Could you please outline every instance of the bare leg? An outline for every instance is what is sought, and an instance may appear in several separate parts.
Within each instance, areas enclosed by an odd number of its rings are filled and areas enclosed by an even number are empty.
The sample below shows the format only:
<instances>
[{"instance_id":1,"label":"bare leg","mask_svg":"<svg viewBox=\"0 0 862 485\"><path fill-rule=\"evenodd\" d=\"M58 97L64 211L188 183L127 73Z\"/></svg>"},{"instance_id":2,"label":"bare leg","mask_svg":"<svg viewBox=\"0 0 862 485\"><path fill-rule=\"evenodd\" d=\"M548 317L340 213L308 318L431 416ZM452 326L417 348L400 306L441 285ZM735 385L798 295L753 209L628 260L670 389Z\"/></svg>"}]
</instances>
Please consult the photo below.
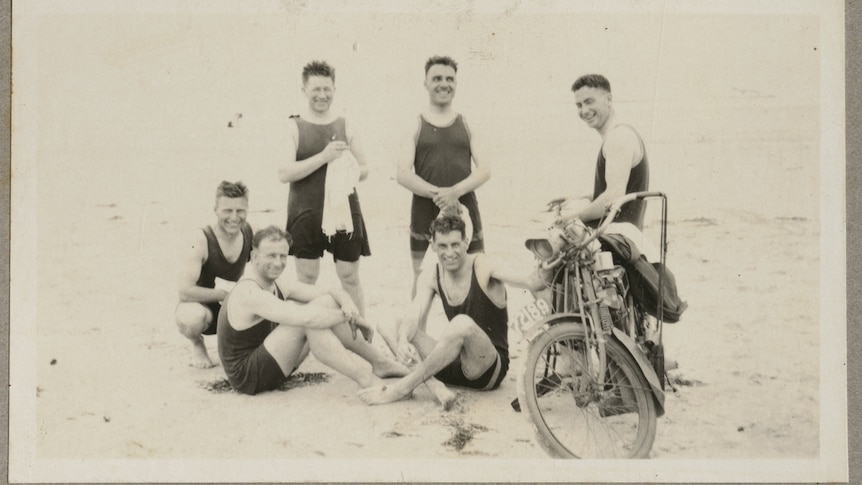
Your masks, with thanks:
<instances>
[{"instance_id":1,"label":"bare leg","mask_svg":"<svg viewBox=\"0 0 862 485\"><path fill-rule=\"evenodd\" d=\"M264 346L274 358L285 376L289 375L302 361L308 353L308 348L320 362L352 379L364 388L382 382L374 376L367 364L343 347L339 340L330 329L319 329L315 330L287 325L279 325L268 335L264 342Z\"/></svg>"},{"instance_id":2,"label":"bare leg","mask_svg":"<svg viewBox=\"0 0 862 485\"><path fill-rule=\"evenodd\" d=\"M398 339L398 328L400 325L400 320L393 322L382 322L377 325L377 331L394 355L396 351Z\"/></svg>"},{"instance_id":3,"label":"bare leg","mask_svg":"<svg viewBox=\"0 0 862 485\"><path fill-rule=\"evenodd\" d=\"M424 381L425 384L438 400L446 411L450 410L456 401L458 394L450 389L442 382L433 376ZM429 356L437 345L437 341L422 331L418 331L414 338L413 343L423 360ZM439 370L434 372L435 375Z\"/></svg>"},{"instance_id":4,"label":"bare leg","mask_svg":"<svg viewBox=\"0 0 862 485\"><path fill-rule=\"evenodd\" d=\"M359 276L359 261L354 262L338 261L335 262L336 272L341 282L343 288L350 296L354 303L358 308L361 315L365 316L364 295Z\"/></svg>"},{"instance_id":5,"label":"bare leg","mask_svg":"<svg viewBox=\"0 0 862 485\"><path fill-rule=\"evenodd\" d=\"M371 364L373 373L380 378L395 377L400 377L409 373L409 369L381 351L381 350L369 343L359 336L355 340L348 324L339 324L330 329L335 335L345 348L358 355ZM331 296L327 295L316 298L308 304L313 305L317 305L329 308L338 308L338 305Z\"/></svg>"},{"instance_id":6,"label":"bare leg","mask_svg":"<svg viewBox=\"0 0 862 485\"><path fill-rule=\"evenodd\" d=\"M450 410L458 395L446 387L445 384L439 381L434 377L430 377L425 382L429 389L440 402L445 410ZM378 326L378 332L382 337L394 354L398 341L398 328L402 322L399 321L394 323L383 323ZM421 356L427 356L431 352L436 344L436 341L423 332L419 331L414 339L414 343Z\"/></svg>"},{"instance_id":7,"label":"bare leg","mask_svg":"<svg viewBox=\"0 0 862 485\"><path fill-rule=\"evenodd\" d=\"M360 387L365 388L375 385L381 385L382 381L373 374L369 364L344 348L336 335L329 329L314 330L306 329L306 335L310 343L311 351L320 362L354 380Z\"/></svg>"},{"instance_id":8,"label":"bare leg","mask_svg":"<svg viewBox=\"0 0 862 485\"><path fill-rule=\"evenodd\" d=\"M266 349L277 362L284 376L290 375L301 363L308 355L310 347L307 340L304 328L285 325L278 325L266 338L263 344Z\"/></svg>"},{"instance_id":9,"label":"bare leg","mask_svg":"<svg viewBox=\"0 0 862 485\"><path fill-rule=\"evenodd\" d=\"M175 316L176 323L180 332L192 342L192 353L191 366L203 369L215 366L208 354L202 333L210 324L215 316L212 315L209 309L199 303L187 302L183 302L178 305L176 309Z\"/></svg>"},{"instance_id":10,"label":"bare leg","mask_svg":"<svg viewBox=\"0 0 862 485\"><path fill-rule=\"evenodd\" d=\"M315 284L319 276L320 266L320 259L309 259L295 258L295 265L297 280L307 284Z\"/></svg>"},{"instance_id":11,"label":"bare leg","mask_svg":"<svg viewBox=\"0 0 862 485\"><path fill-rule=\"evenodd\" d=\"M411 373L390 385L366 389L360 392L360 398L368 404L381 404L396 401L410 394L415 387L432 377L460 355L465 376L475 379L492 365L497 357L496 351L486 334L468 317L461 315L452 320L444 333L433 349ZM426 345L418 339L414 338L414 344L421 353Z\"/></svg>"},{"instance_id":12,"label":"bare leg","mask_svg":"<svg viewBox=\"0 0 862 485\"><path fill-rule=\"evenodd\" d=\"M407 375L411 370L373 345L367 342L358 335L354 340L351 330L347 324L340 324L332 327L332 330L344 346L344 347L358 355L371 364L374 375L381 378L396 377L401 377Z\"/></svg>"},{"instance_id":13,"label":"bare leg","mask_svg":"<svg viewBox=\"0 0 862 485\"><path fill-rule=\"evenodd\" d=\"M422 265L426 251L411 251L411 256L413 272L413 280L411 292L411 300L415 297L416 291L416 285L419 274L421 273Z\"/></svg>"}]
</instances>

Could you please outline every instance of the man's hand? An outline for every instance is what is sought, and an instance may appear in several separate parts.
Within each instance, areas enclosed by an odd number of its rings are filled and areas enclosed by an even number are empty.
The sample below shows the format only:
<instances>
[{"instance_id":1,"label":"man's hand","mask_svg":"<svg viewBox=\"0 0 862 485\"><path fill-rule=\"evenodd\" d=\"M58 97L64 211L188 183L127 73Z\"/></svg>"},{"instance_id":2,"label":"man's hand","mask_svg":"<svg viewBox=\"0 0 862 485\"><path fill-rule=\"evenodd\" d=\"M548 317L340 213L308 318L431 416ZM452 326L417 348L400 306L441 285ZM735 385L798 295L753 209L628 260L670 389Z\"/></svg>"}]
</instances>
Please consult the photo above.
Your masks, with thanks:
<instances>
[{"instance_id":1,"label":"man's hand","mask_svg":"<svg viewBox=\"0 0 862 485\"><path fill-rule=\"evenodd\" d=\"M364 320L355 304L349 299L341 305L341 309L347 322L351 329L353 338L356 339L357 328L361 331L365 340L371 342L374 332L373 328Z\"/></svg>"},{"instance_id":2,"label":"man's hand","mask_svg":"<svg viewBox=\"0 0 862 485\"><path fill-rule=\"evenodd\" d=\"M374 329L366 322L362 316L358 315L349 320L348 323L351 329L353 338L355 341L357 334L357 329L361 332L364 339L365 340L370 343L372 342L374 334Z\"/></svg>"},{"instance_id":3,"label":"man's hand","mask_svg":"<svg viewBox=\"0 0 862 485\"><path fill-rule=\"evenodd\" d=\"M559 197L549 201L546 205L546 211L552 211L563 205L567 201L571 198L568 197Z\"/></svg>"},{"instance_id":4,"label":"man's hand","mask_svg":"<svg viewBox=\"0 0 862 485\"><path fill-rule=\"evenodd\" d=\"M348 298L341 304L340 308L344 315L346 319L351 320L355 319L361 315L359 309L352 300Z\"/></svg>"},{"instance_id":5,"label":"man's hand","mask_svg":"<svg viewBox=\"0 0 862 485\"><path fill-rule=\"evenodd\" d=\"M568 209L580 208L588 204L591 200L590 196L567 197L564 196L553 199L546 204L546 211L553 211L559 208Z\"/></svg>"},{"instance_id":6,"label":"man's hand","mask_svg":"<svg viewBox=\"0 0 862 485\"><path fill-rule=\"evenodd\" d=\"M541 281L547 288L553 281L554 277L556 274L556 269L559 265L560 260L556 264L548 265L547 266L547 262L541 261L543 262L539 262L536 271L538 280Z\"/></svg>"},{"instance_id":7,"label":"man's hand","mask_svg":"<svg viewBox=\"0 0 862 485\"><path fill-rule=\"evenodd\" d=\"M420 362L421 358L417 350L414 345L404 338L399 341L397 348L395 350L395 354L399 361L407 365Z\"/></svg>"},{"instance_id":8,"label":"man's hand","mask_svg":"<svg viewBox=\"0 0 862 485\"><path fill-rule=\"evenodd\" d=\"M453 206L456 208L458 207L460 194L458 192L454 187L448 187L444 188L440 188L433 199L434 203L442 210L446 210Z\"/></svg>"},{"instance_id":9,"label":"man's hand","mask_svg":"<svg viewBox=\"0 0 862 485\"><path fill-rule=\"evenodd\" d=\"M342 141L331 141L324 149L321 153L324 163L329 163L335 160L341 156L344 151L349 150L349 147L346 142Z\"/></svg>"}]
</instances>

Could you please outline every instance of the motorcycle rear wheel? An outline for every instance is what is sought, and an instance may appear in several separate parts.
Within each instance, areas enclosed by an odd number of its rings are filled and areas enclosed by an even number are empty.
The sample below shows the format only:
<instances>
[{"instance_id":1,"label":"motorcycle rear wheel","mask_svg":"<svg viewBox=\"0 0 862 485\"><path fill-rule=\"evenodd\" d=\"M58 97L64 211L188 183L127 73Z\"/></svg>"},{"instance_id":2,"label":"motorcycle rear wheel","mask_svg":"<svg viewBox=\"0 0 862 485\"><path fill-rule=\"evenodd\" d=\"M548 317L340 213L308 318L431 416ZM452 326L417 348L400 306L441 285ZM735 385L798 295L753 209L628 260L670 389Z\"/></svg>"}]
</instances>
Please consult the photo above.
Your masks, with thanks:
<instances>
[{"instance_id":1,"label":"motorcycle rear wheel","mask_svg":"<svg viewBox=\"0 0 862 485\"><path fill-rule=\"evenodd\" d=\"M657 423L656 405L648 382L632 357L623 345L610 337L606 343L607 369L603 384L595 376L591 377L586 363L590 358L585 339L585 330L579 322L573 320L551 326L530 344L525 366L518 379L518 392L521 408L525 409L535 429L537 440L544 450L554 457L592 459L646 458L655 439Z\"/></svg>"}]
</instances>

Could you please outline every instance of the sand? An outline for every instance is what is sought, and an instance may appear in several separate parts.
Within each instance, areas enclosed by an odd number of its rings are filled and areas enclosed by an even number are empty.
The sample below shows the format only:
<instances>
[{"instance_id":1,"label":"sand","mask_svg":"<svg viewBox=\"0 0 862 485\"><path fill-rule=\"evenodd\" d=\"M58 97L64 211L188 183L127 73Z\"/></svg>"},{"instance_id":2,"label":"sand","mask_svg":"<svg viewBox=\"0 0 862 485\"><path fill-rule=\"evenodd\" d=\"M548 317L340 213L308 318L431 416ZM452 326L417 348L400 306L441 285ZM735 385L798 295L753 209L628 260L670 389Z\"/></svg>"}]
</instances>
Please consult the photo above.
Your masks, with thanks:
<instances>
[{"instance_id":1,"label":"sand","mask_svg":"<svg viewBox=\"0 0 862 485\"><path fill-rule=\"evenodd\" d=\"M21 80L36 80L29 97L35 128L17 137L18 145L35 149L17 152L13 210L13 275L11 476L40 481L297 481L333 479L366 481L807 480L841 477L843 431L843 313L843 286L828 282L842 230L835 225L835 175L816 102L779 91L772 97L734 91L735 78L721 80L726 97L715 98L696 91L664 103L620 93L619 107L641 122L652 162L651 188L669 194L669 265L689 306L680 323L665 326L666 354L677 362L649 461L604 464L552 461L536 443L526 416L510 409L525 346L516 329L509 332L513 366L499 390L486 393L463 391L457 407L445 412L423 388L410 400L368 408L356 397L357 385L310 357L289 389L248 397L225 389L222 366L204 370L189 367L189 345L174 327L176 266L181 249L196 228L212 222L212 191L221 179L244 179L252 189L250 221L255 228L284 223L287 189L273 177L284 113L297 110L281 99L269 106L262 103L276 88L257 89L249 77L199 61L175 76L187 79L230 77L248 83L233 92L221 84L181 86L158 70L200 47L189 39L183 17L167 17L145 28L160 42L143 44L133 31L95 29L115 41L104 46L80 24L63 17L42 18L40 27L56 35L37 48L41 78L24 57ZM466 62L465 99L473 99L471 123L486 130L493 179L478 191L489 253L518 265L533 262L522 241L542 227L534 220L545 201L563 192L589 189L598 139L567 110L515 104L509 117L499 117L492 107L479 110L481 77L498 73L477 54ZM359 188L374 253L360 264L369 322L394 320L409 300L410 265L407 242L408 193L393 181L395 140L386 128L401 119L399 110L365 110L372 174ZM100 89L89 91L86 74L49 77L61 71L65 35L101 50L81 50L82 65L103 70ZM780 61L803 68L814 84L790 87L818 93L817 64L783 51ZM531 300L524 290L509 289L510 316ZM332 260L323 260L320 285L337 285ZM195 19L190 28L218 32L226 24ZM445 322L438 302L430 315L432 332ZM802 28L774 19L789 40ZM656 237L655 212L651 212L646 234ZM519 131L510 126L512 118L533 123ZM112 26L108 17L93 17L91 25ZM421 94L406 106L411 113L422 106ZM211 357L217 358L215 337L206 338ZM261 46L272 40L263 35L246 42ZM732 63L735 72L745 72L746 62ZM235 97L210 104L226 91ZM345 100L358 99L357 91L346 91ZM500 62L518 63L518 52ZM246 21L243 33L257 32ZM354 102L352 114L367 106ZM39 164L23 163L32 154ZM175 109L183 101L194 109Z\"/></svg>"},{"instance_id":2,"label":"sand","mask_svg":"<svg viewBox=\"0 0 862 485\"><path fill-rule=\"evenodd\" d=\"M356 396L357 384L309 358L299 372L325 378L318 382L252 397L223 391L224 375L220 366L202 371L189 366L189 347L173 325L172 260L155 255L171 255L189 229L169 214L162 199L129 208L119 199L83 207L66 237L45 243L43 267L56 269L40 295L37 367L37 456L41 459L105 460L135 458L157 460L433 459L546 459L525 416L514 412L508 403L516 396L516 375L525 352L521 336L511 330L512 369L499 390L487 393L464 391L456 409L444 412L425 389L418 390L412 400L368 408ZM820 449L820 424L817 221L800 216L767 216L735 210L697 218L675 218L669 227L671 246L670 265L690 306L680 323L666 326L667 353L681 365L669 374L676 391L666 393L667 414L660 419L652 459L816 459ZM369 214L374 255L361 263L369 320L376 322L395 318L406 303L409 272L404 223L382 226ZM495 224L491 216L487 236L500 256L522 262L532 257L518 244L524 237L522 228ZM510 308L516 310L531 300L525 291L510 289ZM332 263L325 261L320 284L336 284ZM432 314L432 331L445 321L438 302ZM388 180L377 182L397 196L400 189ZM215 337L206 337L211 356L217 357ZM251 214L252 221L264 216L279 219L277 212ZM69 248L82 248L78 258L67 259ZM304 479L309 469L284 478Z\"/></svg>"}]
</instances>

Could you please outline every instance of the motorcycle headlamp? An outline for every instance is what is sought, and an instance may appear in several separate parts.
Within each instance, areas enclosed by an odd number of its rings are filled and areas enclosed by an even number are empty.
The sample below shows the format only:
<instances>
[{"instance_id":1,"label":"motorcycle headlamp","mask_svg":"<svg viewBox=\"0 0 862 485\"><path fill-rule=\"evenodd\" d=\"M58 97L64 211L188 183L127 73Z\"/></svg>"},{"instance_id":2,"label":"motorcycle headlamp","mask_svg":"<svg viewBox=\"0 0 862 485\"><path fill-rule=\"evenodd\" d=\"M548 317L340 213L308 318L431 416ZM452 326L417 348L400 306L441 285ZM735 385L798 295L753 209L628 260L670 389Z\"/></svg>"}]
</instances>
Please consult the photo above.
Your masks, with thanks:
<instances>
[{"instance_id":1,"label":"motorcycle headlamp","mask_svg":"<svg viewBox=\"0 0 862 485\"><path fill-rule=\"evenodd\" d=\"M559 222L547 230L543 236L526 239L525 245L538 259L545 261L549 261L558 256L562 250L583 241L587 237L588 231L586 227L580 220L575 219L568 222L564 227Z\"/></svg>"},{"instance_id":2,"label":"motorcycle headlamp","mask_svg":"<svg viewBox=\"0 0 862 485\"><path fill-rule=\"evenodd\" d=\"M535 256L541 260L546 261L553 259L558 255L566 242L562 230L557 226L552 226L543 236L527 239L525 243L526 248L530 250Z\"/></svg>"}]
</instances>

